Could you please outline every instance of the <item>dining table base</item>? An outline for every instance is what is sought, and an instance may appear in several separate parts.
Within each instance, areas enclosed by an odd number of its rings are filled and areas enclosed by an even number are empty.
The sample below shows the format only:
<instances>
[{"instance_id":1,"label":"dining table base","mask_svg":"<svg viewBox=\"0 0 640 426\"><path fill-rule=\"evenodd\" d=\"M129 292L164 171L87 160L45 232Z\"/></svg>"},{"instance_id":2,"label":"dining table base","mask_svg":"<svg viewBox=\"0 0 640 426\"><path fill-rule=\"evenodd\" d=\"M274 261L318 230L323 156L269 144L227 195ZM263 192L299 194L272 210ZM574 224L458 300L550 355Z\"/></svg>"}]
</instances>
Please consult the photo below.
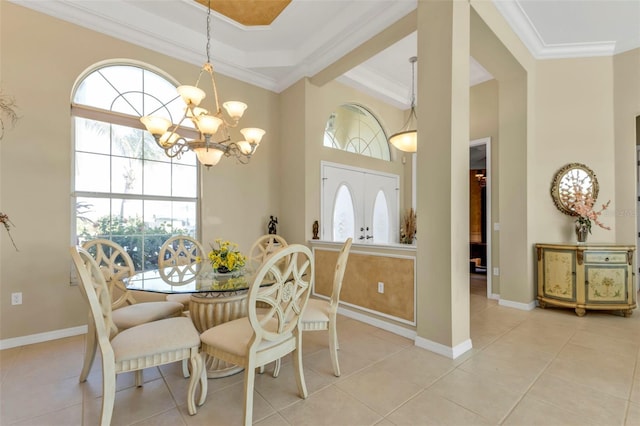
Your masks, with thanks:
<instances>
[{"instance_id":1,"label":"dining table base","mask_svg":"<svg viewBox=\"0 0 640 426\"><path fill-rule=\"evenodd\" d=\"M228 292L192 293L191 297L189 310L191 318L197 330L201 333L217 325L247 316L247 291L240 291L238 292ZM208 378L220 378L229 376L241 372L244 368L210 356L206 354L205 359L205 366Z\"/></svg>"}]
</instances>

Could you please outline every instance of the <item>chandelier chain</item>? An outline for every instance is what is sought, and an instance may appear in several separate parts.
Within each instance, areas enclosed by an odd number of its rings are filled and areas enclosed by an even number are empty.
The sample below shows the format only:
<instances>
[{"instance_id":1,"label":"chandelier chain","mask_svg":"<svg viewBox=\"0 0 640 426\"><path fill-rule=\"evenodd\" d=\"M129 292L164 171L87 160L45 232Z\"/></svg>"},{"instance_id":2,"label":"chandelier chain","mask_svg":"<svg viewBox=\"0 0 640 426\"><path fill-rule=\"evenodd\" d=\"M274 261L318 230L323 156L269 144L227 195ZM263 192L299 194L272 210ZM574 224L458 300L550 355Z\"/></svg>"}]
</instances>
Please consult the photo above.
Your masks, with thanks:
<instances>
[{"instance_id":1,"label":"chandelier chain","mask_svg":"<svg viewBox=\"0 0 640 426\"><path fill-rule=\"evenodd\" d=\"M206 49L206 55L207 59L206 62L210 64L210 38L211 40L210 33L211 11L211 4L210 0L208 1L207 10L207 17L206 34L207 38Z\"/></svg>"}]
</instances>

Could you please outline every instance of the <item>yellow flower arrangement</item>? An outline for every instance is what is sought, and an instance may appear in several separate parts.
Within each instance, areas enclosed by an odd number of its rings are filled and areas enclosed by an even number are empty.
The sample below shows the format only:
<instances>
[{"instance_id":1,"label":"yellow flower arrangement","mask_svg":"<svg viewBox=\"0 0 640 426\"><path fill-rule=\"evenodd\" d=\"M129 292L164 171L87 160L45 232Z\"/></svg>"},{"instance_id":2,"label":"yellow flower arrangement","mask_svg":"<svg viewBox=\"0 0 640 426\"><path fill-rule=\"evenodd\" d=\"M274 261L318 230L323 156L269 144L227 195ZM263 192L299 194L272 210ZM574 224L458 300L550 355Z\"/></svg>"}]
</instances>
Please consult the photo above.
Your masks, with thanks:
<instances>
[{"instance_id":1,"label":"yellow flower arrangement","mask_svg":"<svg viewBox=\"0 0 640 426\"><path fill-rule=\"evenodd\" d=\"M238 270L245 266L246 261L246 257L238 251L238 245L229 241L225 241L221 239L216 239L215 242L219 248L217 248L211 245L212 250L209 252L208 257L214 270L220 273L226 273Z\"/></svg>"}]
</instances>

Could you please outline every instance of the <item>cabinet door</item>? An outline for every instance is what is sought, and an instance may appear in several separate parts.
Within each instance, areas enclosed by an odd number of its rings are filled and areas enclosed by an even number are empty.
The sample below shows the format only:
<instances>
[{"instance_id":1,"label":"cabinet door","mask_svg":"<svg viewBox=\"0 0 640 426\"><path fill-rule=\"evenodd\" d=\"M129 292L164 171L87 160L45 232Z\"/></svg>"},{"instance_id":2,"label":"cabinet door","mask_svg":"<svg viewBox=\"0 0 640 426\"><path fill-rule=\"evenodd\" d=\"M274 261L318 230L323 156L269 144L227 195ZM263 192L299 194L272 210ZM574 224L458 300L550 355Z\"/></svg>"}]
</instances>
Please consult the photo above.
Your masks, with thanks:
<instances>
[{"instance_id":1,"label":"cabinet door","mask_svg":"<svg viewBox=\"0 0 640 426\"><path fill-rule=\"evenodd\" d=\"M576 284L575 286L576 277L575 252L572 250L563 250L545 249L543 261L544 266L543 271L544 275L543 280L543 292L545 297L574 302L576 301Z\"/></svg>"},{"instance_id":2,"label":"cabinet door","mask_svg":"<svg viewBox=\"0 0 640 426\"><path fill-rule=\"evenodd\" d=\"M610 303L615 304L622 303L626 303L628 292L628 269L626 265L616 265L586 264L585 267L586 303L594 303L603 304Z\"/></svg>"}]
</instances>

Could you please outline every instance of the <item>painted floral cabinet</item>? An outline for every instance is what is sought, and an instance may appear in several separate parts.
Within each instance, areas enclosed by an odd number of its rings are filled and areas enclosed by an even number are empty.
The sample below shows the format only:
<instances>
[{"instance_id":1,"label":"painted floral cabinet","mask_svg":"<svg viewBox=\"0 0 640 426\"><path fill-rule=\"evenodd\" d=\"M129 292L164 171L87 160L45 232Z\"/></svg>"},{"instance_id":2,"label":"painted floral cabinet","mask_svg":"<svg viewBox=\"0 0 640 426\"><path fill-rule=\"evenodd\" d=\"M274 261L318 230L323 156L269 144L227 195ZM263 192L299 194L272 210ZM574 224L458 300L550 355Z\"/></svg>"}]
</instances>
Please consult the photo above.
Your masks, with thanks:
<instances>
[{"instance_id":1,"label":"painted floral cabinet","mask_svg":"<svg viewBox=\"0 0 640 426\"><path fill-rule=\"evenodd\" d=\"M590 309L619 311L625 316L630 316L637 305L636 298L635 277L633 266L633 257L636 246L593 244L536 244L537 260L537 299L540 307L544 308L548 305L570 308L574 308L577 315L582 316Z\"/></svg>"}]
</instances>

